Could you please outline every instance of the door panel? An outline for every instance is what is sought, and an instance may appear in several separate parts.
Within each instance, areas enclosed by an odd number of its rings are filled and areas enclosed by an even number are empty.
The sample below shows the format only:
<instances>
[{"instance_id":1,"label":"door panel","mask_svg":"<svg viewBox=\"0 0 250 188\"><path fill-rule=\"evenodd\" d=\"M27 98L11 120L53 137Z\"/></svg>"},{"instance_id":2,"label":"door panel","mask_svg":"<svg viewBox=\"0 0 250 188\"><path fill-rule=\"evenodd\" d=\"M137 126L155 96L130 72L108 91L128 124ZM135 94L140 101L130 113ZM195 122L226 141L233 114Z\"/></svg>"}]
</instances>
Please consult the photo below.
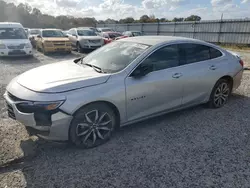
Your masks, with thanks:
<instances>
[{"instance_id":1,"label":"door panel","mask_svg":"<svg viewBox=\"0 0 250 188\"><path fill-rule=\"evenodd\" d=\"M223 68L226 66L224 57L217 58L215 59L211 59L210 51L210 47L202 45L192 44L180 44L179 47L182 59L181 58L181 63L184 65L179 68L183 74L183 82L184 86L182 104L187 106L192 105L203 103L208 101L211 93L211 91L218 79L222 76Z\"/></svg>"},{"instance_id":2,"label":"door panel","mask_svg":"<svg viewBox=\"0 0 250 188\"><path fill-rule=\"evenodd\" d=\"M173 68L171 69L163 70L152 72L145 76L141 78L136 78L130 77L126 78L125 83L126 87L127 109L127 113L128 121L133 120L159 112L166 110L170 110L179 107L181 104L183 84L183 81L181 77L177 79L172 77L177 71L178 73L178 68Z\"/></svg>"},{"instance_id":3,"label":"door panel","mask_svg":"<svg viewBox=\"0 0 250 188\"><path fill-rule=\"evenodd\" d=\"M136 69L146 66L153 67L152 72L144 76L138 78L134 77L127 77L125 80L126 91L127 105L127 115L128 121L136 120L136 119L166 110L170 110L179 107L181 104L183 86L182 79L182 74L179 70L179 55L177 45L171 45L160 48L153 53L144 60Z\"/></svg>"}]
</instances>

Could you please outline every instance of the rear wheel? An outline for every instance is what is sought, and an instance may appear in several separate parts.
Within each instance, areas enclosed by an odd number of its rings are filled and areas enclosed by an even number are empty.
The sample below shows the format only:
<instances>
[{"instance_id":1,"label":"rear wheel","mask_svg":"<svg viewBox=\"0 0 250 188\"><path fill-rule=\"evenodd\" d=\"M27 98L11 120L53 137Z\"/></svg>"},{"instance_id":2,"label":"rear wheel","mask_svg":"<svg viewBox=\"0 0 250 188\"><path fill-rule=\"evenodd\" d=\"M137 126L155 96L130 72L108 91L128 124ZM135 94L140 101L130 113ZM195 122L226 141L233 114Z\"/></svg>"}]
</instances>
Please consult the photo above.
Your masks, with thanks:
<instances>
[{"instance_id":1,"label":"rear wheel","mask_svg":"<svg viewBox=\"0 0 250 188\"><path fill-rule=\"evenodd\" d=\"M210 96L210 101L208 103L209 107L214 108L219 108L225 105L226 104L231 93L232 86L230 82L228 80L224 79L220 79L215 85Z\"/></svg>"},{"instance_id":2,"label":"rear wheel","mask_svg":"<svg viewBox=\"0 0 250 188\"><path fill-rule=\"evenodd\" d=\"M104 103L95 103L86 106L79 110L74 117L71 123L71 124L69 132L70 140L77 146L83 148L91 148L106 143L111 137L113 131L114 131L116 123L116 119L114 111L107 105Z\"/></svg>"}]
</instances>

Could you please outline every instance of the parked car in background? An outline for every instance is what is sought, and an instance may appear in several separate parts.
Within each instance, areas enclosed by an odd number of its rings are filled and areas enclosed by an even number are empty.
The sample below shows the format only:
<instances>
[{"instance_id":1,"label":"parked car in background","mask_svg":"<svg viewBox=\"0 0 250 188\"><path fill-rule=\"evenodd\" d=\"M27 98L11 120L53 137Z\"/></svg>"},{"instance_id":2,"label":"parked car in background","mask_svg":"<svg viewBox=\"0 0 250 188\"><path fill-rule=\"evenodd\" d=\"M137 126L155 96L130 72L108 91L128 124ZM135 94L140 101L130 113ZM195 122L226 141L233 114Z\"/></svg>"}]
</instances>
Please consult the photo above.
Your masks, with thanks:
<instances>
[{"instance_id":1,"label":"parked car in background","mask_svg":"<svg viewBox=\"0 0 250 188\"><path fill-rule=\"evenodd\" d=\"M63 30L61 31L65 34L63 35L68 35L68 30Z\"/></svg>"},{"instance_id":2,"label":"parked car in background","mask_svg":"<svg viewBox=\"0 0 250 188\"><path fill-rule=\"evenodd\" d=\"M29 40L30 40L33 47L36 48L36 43L38 34L39 35L41 35L41 29L29 29L28 32Z\"/></svg>"},{"instance_id":3,"label":"parked car in background","mask_svg":"<svg viewBox=\"0 0 250 188\"><path fill-rule=\"evenodd\" d=\"M95 32L96 34L99 33L98 29L93 27L89 27L89 29Z\"/></svg>"},{"instance_id":4,"label":"parked car in background","mask_svg":"<svg viewBox=\"0 0 250 188\"><path fill-rule=\"evenodd\" d=\"M29 28L24 28L26 34L28 37L28 34Z\"/></svg>"},{"instance_id":5,"label":"parked car in background","mask_svg":"<svg viewBox=\"0 0 250 188\"><path fill-rule=\"evenodd\" d=\"M33 55L33 49L31 44L25 31L23 27L20 23L2 22L0 22L0 56L24 56L28 55L29 56Z\"/></svg>"},{"instance_id":6,"label":"parked car in background","mask_svg":"<svg viewBox=\"0 0 250 188\"><path fill-rule=\"evenodd\" d=\"M117 128L166 113L205 103L212 108L220 108L226 104L233 90L239 87L243 72L243 61L237 56L215 45L201 41L187 38L164 36L143 36L141 37L130 37L113 42L102 47L82 58L46 65L29 71L13 79L9 84L4 95L6 101L9 117L17 120L27 126L36 129L41 138L53 140L68 140L80 147L86 148L95 147L108 141L111 137L113 131Z\"/></svg>"},{"instance_id":7,"label":"parked car in background","mask_svg":"<svg viewBox=\"0 0 250 188\"><path fill-rule=\"evenodd\" d=\"M84 52L84 50L91 49L96 49L104 45L104 41L102 37L98 36L94 31L88 28L73 28L68 31L69 35L68 35L73 47L75 47L76 48L78 52Z\"/></svg>"},{"instance_id":8,"label":"parked car in background","mask_svg":"<svg viewBox=\"0 0 250 188\"><path fill-rule=\"evenodd\" d=\"M64 34L61 30L57 29L42 29L41 31L41 35L37 35L36 45L37 49L37 50L41 50L44 54L51 52L64 52L71 53L72 50L71 43L67 35Z\"/></svg>"},{"instance_id":9,"label":"parked car in background","mask_svg":"<svg viewBox=\"0 0 250 188\"><path fill-rule=\"evenodd\" d=\"M116 32L103 32L99 34L101 35L99 36L103 37L105 45L106 44L107 44L113 41L114 40L122 38L124 38L126 37L121 34L122 33Z\"/></svg>"},{"instance_id":10,"label":"parked car in background","mask_svg":"<svg viewBox=\"0 0 250 188\"><path fill-rule=\"evenodd\" d=\"M124 36L133 37L138 36L142 36L142 32L138 31L126 31L122 33Z\"/></svg>"},{"instance_id":11,"label":"parked car in background","mask_svg":"<svg viewBox=\"0 0 250 188\"><path fill-rule=\"evenodd\" d=\"M97 28L97 30L99 33L106 32L114 32L116 31L110 28Z\"/></svg>"}]
</instances>

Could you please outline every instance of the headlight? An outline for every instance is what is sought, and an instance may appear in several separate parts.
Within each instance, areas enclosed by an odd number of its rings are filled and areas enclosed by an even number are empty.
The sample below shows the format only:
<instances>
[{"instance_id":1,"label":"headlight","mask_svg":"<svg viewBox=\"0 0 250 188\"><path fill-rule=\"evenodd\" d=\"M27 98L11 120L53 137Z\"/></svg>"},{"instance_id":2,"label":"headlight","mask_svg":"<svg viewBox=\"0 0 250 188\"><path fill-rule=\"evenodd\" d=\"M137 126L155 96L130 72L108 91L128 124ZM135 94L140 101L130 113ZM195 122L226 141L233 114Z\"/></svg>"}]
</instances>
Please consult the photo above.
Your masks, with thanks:
<instances>
[{"instance_id":1,"label":"headlight","mask_svg":"<svg viewBox=\"0 0 250 188\"><path fill-rule=\"evenodd\" d=\"M32 45L29 43L25 43L25 48L32 48Z\"/></svg>"},{"instance_id":2,"label":"headlight","mask_svg":"<svg viewBox=\"0 0 250 188\"><path fill-rule=\"evenodd\" d=\"M28 102L20 103L16 105L19 111L26 113L42 112L47 111L52 111L57 109L62 105L64 101L56 101L52 102Z\"/></svg>"},{"instance_id":3,"label":"headlight","mask_svg":"<svg viewBox=\"0 0 250 188\"><path fill-rule=\"evenodd\" d=\"M0 49L6 49L6 45L4 44L0 44Z\"/></svg>"},{"instance_id":4,"label":"headlight","mask_svg":"<svg viewBox=\"0 0 250 188\"><path fill-rule=\"evenodd\" d=\"M46 41L45 40L44 45L48 47L53 47L53 43L48 41Z\"/></svg>"}]
</instances>

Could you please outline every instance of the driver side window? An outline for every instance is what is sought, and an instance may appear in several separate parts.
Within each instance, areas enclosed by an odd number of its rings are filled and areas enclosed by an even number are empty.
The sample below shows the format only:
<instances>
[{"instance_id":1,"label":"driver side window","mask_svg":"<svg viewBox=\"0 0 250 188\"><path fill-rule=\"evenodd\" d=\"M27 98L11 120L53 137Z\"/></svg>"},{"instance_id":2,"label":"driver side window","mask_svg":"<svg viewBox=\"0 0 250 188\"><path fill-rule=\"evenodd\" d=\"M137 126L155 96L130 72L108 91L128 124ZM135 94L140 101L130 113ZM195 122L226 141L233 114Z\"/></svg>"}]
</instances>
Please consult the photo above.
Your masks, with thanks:
<instances>
[{"instance_id":1,"label":"driver side window","mask_svg":"<svg viewBox=\"0 0 250 188\"><path fill-rule=\"evenodd\" d=\"M176 45L171 45L164 47L156 51L148 57L147 58L142 64L143 65L152 65L153 67L153 71L157 71L175 67L179 66L179 53L178 46Z\"/></svg>"}]
</instances>

